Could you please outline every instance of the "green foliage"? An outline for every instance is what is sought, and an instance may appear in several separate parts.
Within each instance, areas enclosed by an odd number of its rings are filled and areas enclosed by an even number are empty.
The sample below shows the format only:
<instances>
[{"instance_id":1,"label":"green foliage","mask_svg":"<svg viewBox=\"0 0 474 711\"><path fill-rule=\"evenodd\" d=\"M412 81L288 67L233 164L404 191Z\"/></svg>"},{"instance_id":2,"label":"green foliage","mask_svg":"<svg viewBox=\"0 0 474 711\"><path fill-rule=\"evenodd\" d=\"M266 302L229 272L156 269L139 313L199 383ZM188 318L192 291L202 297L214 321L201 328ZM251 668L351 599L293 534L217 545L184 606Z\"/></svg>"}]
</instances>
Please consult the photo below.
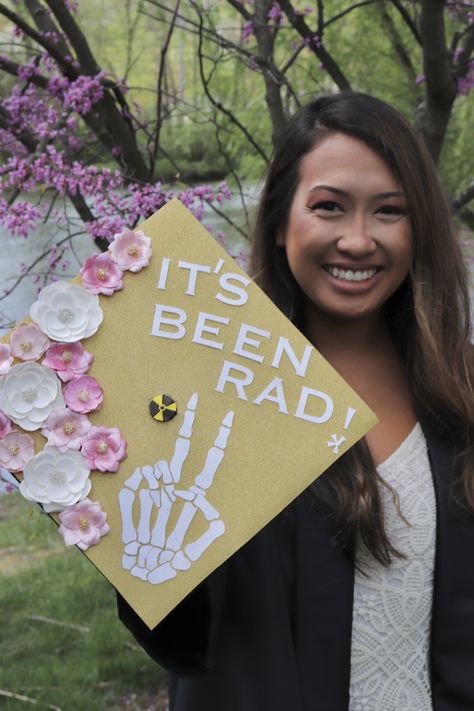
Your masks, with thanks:
<instances>
[{"instance_id":1,"label":"green foliage","mask_svg":"<svg viewBox=\"0 0 474 711\"><path fill-rule=\"evenodd\" d=\"M31 698L67 711L102 711L120 706L120 699L135 693L149 699L157 696L158 690L166 685L165 673L146 656L118 620L115 607L115 593L110 585L77 549L64 550L53 522L39 514L29 515L29 506L16 495L0 498L0 550L5 556L14 541L19 548L27 539L30 561L24 556L18 558L16 569L9 573L1 572L0 601L0 623L2 631L0 642L0 689ZM25 707L21 702L0 697L0 706L7 711ZM40 551L45 555L42 559L36 556ZM49 622L35 618L46 618Z\"/></svg>"}]
</instances>

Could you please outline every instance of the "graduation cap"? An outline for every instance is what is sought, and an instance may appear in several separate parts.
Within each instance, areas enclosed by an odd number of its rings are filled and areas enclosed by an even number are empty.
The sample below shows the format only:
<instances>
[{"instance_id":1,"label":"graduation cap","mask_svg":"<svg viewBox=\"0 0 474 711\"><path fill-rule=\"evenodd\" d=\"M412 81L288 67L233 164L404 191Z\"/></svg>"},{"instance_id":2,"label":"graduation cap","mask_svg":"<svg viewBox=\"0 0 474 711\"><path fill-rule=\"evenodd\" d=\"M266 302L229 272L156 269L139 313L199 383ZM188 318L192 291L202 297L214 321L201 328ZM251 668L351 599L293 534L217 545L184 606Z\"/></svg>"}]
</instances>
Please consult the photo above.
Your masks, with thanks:
<instances>
[{"instance_id":1,"label":"graduation cap","mask_svg":"<svg viewBox=\"0 0 474 711\"><path fill-rule=\"evenodd\" d=\"M108 253L89 257L74 284L58 283L45 287L31 310L32 321L15 329L0 348L0 410L13 421L14 430L0 441L0 463L21 479L22 494L40 503L60 525L67 544L76 544L118 590L151 629L199 583L263 527L377 422L374 414L179 201L173 200L144 222L136 232L126 230L113 240Z\"/></svg>"}]
</instances>

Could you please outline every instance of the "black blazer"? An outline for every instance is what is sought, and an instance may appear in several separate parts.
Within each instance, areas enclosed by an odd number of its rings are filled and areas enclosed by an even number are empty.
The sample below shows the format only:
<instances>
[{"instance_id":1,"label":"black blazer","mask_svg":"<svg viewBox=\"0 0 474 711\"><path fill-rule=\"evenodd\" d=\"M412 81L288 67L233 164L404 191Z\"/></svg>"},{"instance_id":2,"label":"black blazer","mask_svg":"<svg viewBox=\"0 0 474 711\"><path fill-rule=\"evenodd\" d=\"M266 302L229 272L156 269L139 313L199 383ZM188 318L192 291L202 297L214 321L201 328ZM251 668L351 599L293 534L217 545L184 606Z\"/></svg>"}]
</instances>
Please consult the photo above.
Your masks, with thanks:
<instances>
[{"instance_id":1,"label":"black blazer","mask_svg":"<svg viewBox=\"0 0 474 711\"><path fill-rule=\"evenodd\" d=\"M342 552L332 541L335 533L332 518L316 506L309 492L304 492L283 515L277 517L197 588L152 632L145 626L122 598L118 596L120 618L152 658L171 672L169 711L347 711L349 698L350 660L354 567L350 554ZM460 472L455 464L455 445L424 428L436 492L437 512L437 539L432 623L431 670L434 711L474 711L474 516L457 503L452 491Z\"/></svg>"}]
</instances>

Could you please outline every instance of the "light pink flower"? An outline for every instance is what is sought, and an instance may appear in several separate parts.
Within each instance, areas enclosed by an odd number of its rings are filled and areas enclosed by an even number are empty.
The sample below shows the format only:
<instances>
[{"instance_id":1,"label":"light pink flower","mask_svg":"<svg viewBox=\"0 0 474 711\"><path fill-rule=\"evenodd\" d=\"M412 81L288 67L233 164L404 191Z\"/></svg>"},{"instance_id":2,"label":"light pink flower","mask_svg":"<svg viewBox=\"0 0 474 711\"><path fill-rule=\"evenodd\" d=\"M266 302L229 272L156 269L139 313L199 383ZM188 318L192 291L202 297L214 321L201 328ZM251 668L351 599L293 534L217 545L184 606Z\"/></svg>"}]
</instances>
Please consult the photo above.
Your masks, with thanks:
<instances>
[{"instance_id":1,"label":"light pink flower","mask_svg":"<svg viewBox=\"0 0 474 711\"><path fill-rule=\"evenodd\" d=\"M151 239L145 235L141 230L135 231L125 228L122 232L115 234L114 238L109 247L109 250L113 258L121 269L137 272L148 265L152 254L151 246Z\"/></svg>"},{"instance_id":2,"label":"light pink flower","mask_svg":"<svg viewBox=\"0 0 474 711\"><path fill-rule=\"evenodd\" d=\"M46 421L41 433L47 440L49 445L56 446L62 453L70 449L79 450L81 445L81 438L91 429L91 424L86 415L75 412L68 408L54 409Z\"/></svg>"},{"instance_id":3,"label":"light pink flower","mask_svg":"<svg viewBox=\"0 0 474 711\"><path fill-rule=\"evenodd\" d=\"M0 410L0 439L2 439L8 434L12 431L12 424L9 418Z\"/></svg>"},{"instance_id":4,"label":"light pink flower","mask_svg":"<svg viewBox=\"0 0 474 711\"><path fill-rule=\"evenodd\" d=\"M0 343L0 376L5 375L9 370L14 360L11 354L10 346L5 343Z\"/></svg>"},{"instance_id":5,"label":"light pink flower","mask_svg":"<svg viewBox=\"0 0 474 711\"><path fill-rule=\"evenodd\" d=\"M104 472L116 472L119 467L119 462L126 458L127 443L122 437L119 429L93 426L88 433L82 440L81 453L86 460L90 469L95 469Z\"/></svg>"},{"instance_id":6,"label":"light pink flower","mask_svg":"<svg viewBox=\"0 0 474 711\"><path fill-rule=\"evenodd\" d=\"M87 414L100 408L103 400L103 391L97 380L90 376L85 375L78 378L75 378L67 383L63 390L63 395L67 406L76 412Z\"/></svg>"},{"instance_id":7,"label":"light pink flower","mask_svg":"<svg viewBox=\"0 0 474 711\"><path fill-rule=\"evenodd\" d=\"M83 550L87 550L92 545L98 544L103 536L110 532L110 527L106 520L106 513L102 511L99 502L93 502L88 498L86 498L61 512L59 516L61 523L58 530L63 537L66 546L76 545Z\"/></svg>"},{"instance_id":8,"label":"light pink flower","mask_svg":"<svg viewBox=\"0 0 474 711\"><path fill-rule=\"evenodd\" d=\"M114 292L123 288L123 273L119 265L112 258L108 253L102 253L100 254L93 254L86 259L83 266L80 270L83 286L90 292L94 294L103 294L109 296L113 294Z\"/></svg>"},{"instance_id":9,"label":"light pink flower","mask_svg":"<svg viewBox=\"0 0 474 711\"><path fill-rule=\"evenodd\" d=\"M17 431L13 431L0 440L0 465L11 472L21 471L26 463L34 456L34 442L31 436Z\"/></svg>"},{"instance_id":10,"label":"light pink flower","mask_svg":"<svg viewBox=\"0 0 474 711\"><path fill-rule=\"evenodd\" d=\"M48 349L42 362L42 364L55 371L59 377L64 382L68 382L76 376L83 375L87 372L93 360L92 354L84 350L82 343L77 342L73 343L53 343Z\"/></svg>"},{"instance_id":11,"label":"light pink flower","mask_svg":"<svg viewBox=\"0 0 474 711\"><path fill-rule=\"evenodd\" d=\"M50 340L40 329L35 323L28 323L17 327L12 333L10 337L10 349L13 356L24 361L37 361L45 352L50 344Z\"/></svg>"}]
</instances>

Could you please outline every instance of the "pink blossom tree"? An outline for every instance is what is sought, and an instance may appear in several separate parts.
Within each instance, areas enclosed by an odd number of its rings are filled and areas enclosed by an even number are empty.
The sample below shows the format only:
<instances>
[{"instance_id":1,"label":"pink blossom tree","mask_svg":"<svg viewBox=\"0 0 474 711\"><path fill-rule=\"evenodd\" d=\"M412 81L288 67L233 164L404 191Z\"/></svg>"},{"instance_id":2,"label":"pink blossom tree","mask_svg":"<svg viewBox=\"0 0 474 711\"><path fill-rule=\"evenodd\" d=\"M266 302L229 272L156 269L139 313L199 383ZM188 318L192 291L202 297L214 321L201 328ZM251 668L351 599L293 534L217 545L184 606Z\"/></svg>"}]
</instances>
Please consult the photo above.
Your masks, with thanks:
<instances>
[{"instance_id":1,"label":"pink blossom tree","mask_svg":"<svg viewBox=\"0 0 474 711\"><path fill-rule=\"evenodd\" d=\"M0 228L26 239L41 222L57 223L66 230L63 242L50 248L48 278L52 278L66 258L65 249L75 234L88 232L98 248L104 250L115 232L138 224L176 194L201 220L208 205L225 216L224 202L231 194L226 184L194 186L164 184L156 170L158 156L162 153L167 118L169 51L177 30L196 43L195 64L202 84L199 109L215 129L215 138L237 191L244 196L245 162L239 164L235 154L251 154L263 169L273 146L285 128L288 114L318 88L331 91L367 88L351 78L352 66L334 37L357 17L370 16L374 33L383 32L397 64L404 70L417 124L435 160L439 159L457 104L468 98L474 84L474 3L469 0L361 0L342 7L331 0L306 3L301 0L228 0L218 5L200 0L142 0L139 12L162 26L157 66L154 117L145 119L129 93L127 83L101 66L79 22L74 0L0 0L4 29L14 34L15 50L0 55L0 71L5 89L0 97L0 147L3 159L0 169ZM237 68L235 75L243 83L250 74L257 94L261 86L260 113L252 122L243 111L244 100L219 82L219 73L231 60ZM474 216L468 206L474 195L473 176L469 176L453 198L453 209L472 229ZM73 206L78 217L56 207L58 196ZM35 263L25 261L24 275L34 274ZM182 100L181 112L187 112L186 102L175 93L175 104ZM224 14L226 23L217 22L219 12ZM248 209L244 198L243 213Z\"/></svg>"}]
</instances>

